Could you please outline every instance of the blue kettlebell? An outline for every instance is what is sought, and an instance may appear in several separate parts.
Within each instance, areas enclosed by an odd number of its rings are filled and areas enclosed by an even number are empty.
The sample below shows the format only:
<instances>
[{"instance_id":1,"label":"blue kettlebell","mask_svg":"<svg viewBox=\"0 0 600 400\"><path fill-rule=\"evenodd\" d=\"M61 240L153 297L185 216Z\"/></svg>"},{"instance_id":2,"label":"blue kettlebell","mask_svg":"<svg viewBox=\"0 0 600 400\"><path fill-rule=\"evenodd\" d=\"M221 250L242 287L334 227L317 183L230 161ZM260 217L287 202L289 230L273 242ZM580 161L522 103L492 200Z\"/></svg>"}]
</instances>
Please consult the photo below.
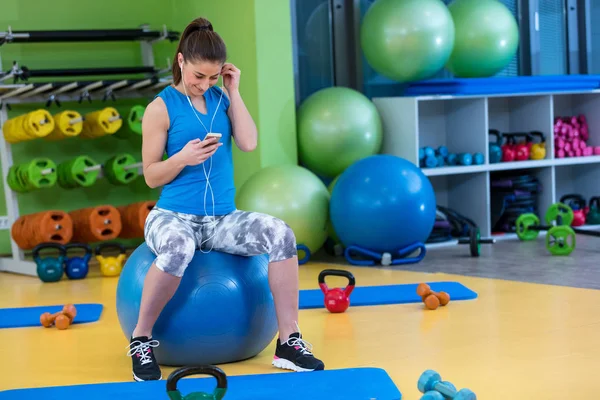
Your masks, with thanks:
<instances>
[{"instance_id":1,"label":"blue kettlebell","mask_svg":"<svg viewBox=\"0 0 600 400\"><path fill-rule=\"evenodd\" d=\"M91 258L92 254L92 250L90 246L84 243L70 243L65 246L66 255L64 263L65 271L66 274L69 279L82 279L86 277L89 271L89 262ZM72 257L68 257L68 251L73 248L84 249L85 253L83 257L78 256Z\"/></svg>"},{"instance_id":2,"label":"blue kettlebell","mask_svg":"<svg viewBox=\"0 0 600 400\"><path fill-rule=\"evenodd\" d=\"M36 271L39 278L44 282L57 282L61 280L63 273L63 265L66 254L65 248L62 244L54 242L45 242L39 244L33 248L32 253L33 258L36 265ZM40 258L40 251L49 248L59 250L59 257L48 257Z\"/></svg>"},{"instance_id":3,"label":"blue kettlebell","mask_svg":"<svg viewBox=\"0 0 600 400\"><path fill-rule=\"evenodd\" d=\"M494 129L490 129L488 134L496 137L495 142L489 142L489 163L498 163L502 161L501 135L499 131Z\"/></svg>"}]
</instances>

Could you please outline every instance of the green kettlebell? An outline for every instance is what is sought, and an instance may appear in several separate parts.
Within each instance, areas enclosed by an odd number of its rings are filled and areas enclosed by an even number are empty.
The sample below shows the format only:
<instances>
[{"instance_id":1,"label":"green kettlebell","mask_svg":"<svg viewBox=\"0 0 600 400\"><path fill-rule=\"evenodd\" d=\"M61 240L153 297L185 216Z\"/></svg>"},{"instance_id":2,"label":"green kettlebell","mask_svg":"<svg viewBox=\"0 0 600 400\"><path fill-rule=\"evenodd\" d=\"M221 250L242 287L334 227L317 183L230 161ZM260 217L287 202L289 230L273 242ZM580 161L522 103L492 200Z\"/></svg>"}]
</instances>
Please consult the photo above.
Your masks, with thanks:
<instances>
[{"instance_id":1,"label":"green kettlebell","mask_svg":"<svg viewBox=\"0 0 600 400\"><path fill-rule=\"evenodd\" d=\"M191 367L185 367L178 369L171 373L167 380L166 386L168 395L171 400L221 400L225 396L227 389L227 378L225 373L218 367L210 365L205 366ZM197 392L193 392L183 396L177 388L177 384L180 378L190 375L195 375L197 374L213 375L217 380L217 386L213 392L214 393Z\"/></svg>"},{"instance_id":2,"label":"green kettlebell","mask_svg":"<svg viewBox=\"0 0 600 400\"><path fill-rule=\"evenodd\" d=\"M591 225L600 225L600 197L596 196L591 198L589 202L589 211L586 217L586 224Z\"/></svg>"},{"instance_id":3,"label":"green kettlebell","mask_svg":"<svg viewBox=\"0 0 600 400\"><path fill-rule=\"evenodd\" d=\"M56 282L61 280L64 271L63 264L66 258L66 250L64 246L58 243L52 242L44 242L46 243L41 243L34 247L32 251L33 258L37 266L37 273L39 278L44 282ZM59 250L59 257L48 257L40 258L40 251L47 248L51 248Z\"/></svg>"},{"instance_id":4,"label":"green kettlebell","mask_svg":"<svg viewBox=\"0 0 600 400\"><path fill-rule=\"evenodd\" d=\"M496 137L495 142L489 142L489 163L498 163L502 161L501 135L499 131L494 129L490 129L488 134Z\"/></svg>"}]
</instances>

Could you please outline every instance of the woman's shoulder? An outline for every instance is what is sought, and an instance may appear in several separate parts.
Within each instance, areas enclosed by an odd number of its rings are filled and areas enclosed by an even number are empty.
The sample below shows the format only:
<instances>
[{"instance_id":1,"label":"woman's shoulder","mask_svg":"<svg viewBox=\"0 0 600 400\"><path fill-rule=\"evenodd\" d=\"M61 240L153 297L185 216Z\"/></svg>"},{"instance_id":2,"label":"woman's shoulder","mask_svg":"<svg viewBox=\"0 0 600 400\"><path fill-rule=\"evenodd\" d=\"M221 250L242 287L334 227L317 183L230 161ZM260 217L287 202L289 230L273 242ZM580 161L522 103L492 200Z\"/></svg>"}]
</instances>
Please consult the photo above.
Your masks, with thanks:
<instances>
[{"instance_id":1,"label":"woman's shoulder","mask_svg":"<svg viewBox=\"0 0 600 400\"><path fill-rule=\"evenodd\" d=\"M216 85L209 88L208 92L210 93L211 97L211 101L217 102L222 101L221 105L224 105L226 109L229 107L230 102L229 97L226 91L219 86Z\"/></svg>"}]
</instances>

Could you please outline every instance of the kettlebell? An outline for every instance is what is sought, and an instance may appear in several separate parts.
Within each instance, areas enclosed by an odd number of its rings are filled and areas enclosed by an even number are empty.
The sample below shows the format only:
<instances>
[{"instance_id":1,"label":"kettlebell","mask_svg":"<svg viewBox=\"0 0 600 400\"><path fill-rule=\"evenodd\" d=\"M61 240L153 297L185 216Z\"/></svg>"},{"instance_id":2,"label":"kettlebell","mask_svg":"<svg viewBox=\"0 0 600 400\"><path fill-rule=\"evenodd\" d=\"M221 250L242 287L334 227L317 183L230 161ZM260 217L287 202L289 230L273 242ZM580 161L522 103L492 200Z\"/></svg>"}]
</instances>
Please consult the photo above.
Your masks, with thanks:
<instances>
[{"instance_id":1,"label":"kettlebell","mask_svg":"<svg viewBox=\"0 0 600 400\"><path fill-rule=\"evenodd\" d=\"M538 136L541 140L537 143L530 142L530 159L535 160L540 160L546 158L546 143L545 136L542 132L538 131L533 131L529 133L532 140L534 136Z\"/></svg>"},{"instance_id":2,"label":"kettlebell","mask_svg":"<svg viewBox=\"0 0 600 400\"><path fill-rule=\"evenodd\" d=\"M84 243L70 243L64 246L65 250L65 260L64 264L66 276L70 279L82 279L86 277L89 271L89 263L92 254L92 250L90 246ZM83 257L78 256L72 257L68 257L69 250L74 248L83 249L86 251Z\"/></svg>"},{"instance_id":3,"label":"kettlebell","mask_svg":"<svg viewBox=\"0 0 600 400\"><path fill-rule=\"evenodd\" d=\"M223 399L227 391L228 386L227 377L224 371L217 367L212 365L202 365L204 366L182 367L172 372L167 379L166 386L167 394L170 400L219 400ZM216 378L217 384L212 393L200 392L192 392L186 395L182 395L177 386L179 380L187 376L199 374L210 375Z\"/></svg>"},{"instance_id":4,"label":"kettlebell","mask_svg":"<svg viewBox=\"0 0 600 400\"><path fill-rule=\"evenodd\" d=\"M122 270L123 266L126 256L126 249L121 243L117 242L104 242L97 246L95 250L95 256L96 260L100 263L100 267L101 273L105 276L119 276ZM105 256L101 254L106 248L116 249L120 251L119 256Z\"/></svg>"},{"instance_id":5,"label":"kettlebell","mask_svg":"<svg viewBox=\"0 0 600 400\"><path fill-rule=\"evenodd\" d=\"M582 195L576 194L566 194L560 198L559 202L569 206L573 211L574 218L570 226L575 226L573 227L584 225L586 221L585 209L586 207L586 201Z\"/></svg>"},{"instance_id":6,"label":"kettlebell","mask_svg":"<svg viewBox=\"0 0 600 400\"><path fill-rule=\"evenodd\" d=\"M350 295L354 289L355 285L355 279L352 273L344 270L334 269L325 269L319 274L318 279L319 285L324 294L324 304L328 311L332 313L342 313L346 311L350 304ZM325 276L337 276L346 277L349 282L345 289L337 288L329 289L325 282Z\"/></svg>"},{"instance_id":7,"label":"kettlebell","mask_svg":"<svg viewBox=\"0 0 600 400\"><path fill-rule=\"evenodd\" d=\"M586 216L586 223L590 225L600 225L600 197L596 196L590 199L588 204L589 208L589 212Z\"/></svg>"},{"instance_id":8,"label":"kettlebell","mask_svg":"<svg viewBox=\"0 0 600 400\"><path fill-rule=\"evenodd\" d=\"M495 137L495 142L490 141L488 146L489 150L489 163L498 163L502 161L501 135L499 131L495 129L490 129L488 134Z\"/></svg>"},{"instance_id":9,"label":"kettlebell","mask_svg":"<svg viewBox=\"0 0 600 400\"><path fill-rule=\"evenodd\" d=\"M514 148L515 146L515 140L511 134L503 133L502 136L506 140L503 140L503 144L501 148L502 150L502 162L511 162L515 160L516 153Z\"/></svg>"},{"instance_id":10,"label":"kettlebell","mask_svg":"<svg viewBox=\"0 0 600 400\"><path fill-rule=\"evenodd\" d=\"M531 136L527 133L523 133L519 132L520 133L513 133L511 134L513 138L518 137L522 137L525 139L517 143L515 142L515 148L514 146L515 154L515 161L524 161L529 159L530 153L529 148L529 144L532 140Z\"/></svg>"},{"instance_id":11,"label":"kettlebell","mask_svg":"<svg viewBox=\"0 0 600 400\"><path fill-rule=\"evenodd\" d=\"M33 248L32 253L33 258L36 264L37 274L40 279L44 282L57 282L61 280L63 273L63 265L66 255L66 251L64 246L58 243L52 242L45 242L39 244ZM52 248L59 251L59 257L48 257L40 258L40 251L47 248Z\"/></svg>"}]
</instances>

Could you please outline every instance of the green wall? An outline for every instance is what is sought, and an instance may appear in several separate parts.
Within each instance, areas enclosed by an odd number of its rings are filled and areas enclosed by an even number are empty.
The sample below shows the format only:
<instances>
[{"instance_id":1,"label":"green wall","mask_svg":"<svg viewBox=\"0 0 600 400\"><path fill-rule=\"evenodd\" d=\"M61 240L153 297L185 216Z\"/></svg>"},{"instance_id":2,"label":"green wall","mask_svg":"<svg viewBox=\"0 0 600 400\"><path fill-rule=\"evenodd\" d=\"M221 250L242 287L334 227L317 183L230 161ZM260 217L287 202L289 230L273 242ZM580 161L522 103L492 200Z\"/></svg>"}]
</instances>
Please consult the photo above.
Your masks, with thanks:
<instances>
[{"instance_id":1,"label":"green wall","mask_svg":"<svg viewBox=\"0 0 600 400\"><path fill-rule=\"evenodd\" d=\"M166 0L82 2L65 0L42 1L38 0L6 0L0 15L0 30L5 30L9 25L15 30L44 29L94 29L131 28L148 23L154 30L166 24L169 29L183 31L185 25L197 16L203 16L211 20L215 29L223 36L229 48L229 60L242 70L241 93L258 126L259 136L259 148L250 154L235 150L235 182L238 189L251 174L265 166L280 163L297 163L291 32L289 2L270 0L222 0L218 1ZM0 47L3 71L9 69L13 59L33 69L71 67L138 66L142 64L139 42L124 43L6 44ZM147 188L141 176L134 184L118 188L101 179L93 187L68 190L59 187L18 195L21 215L51 209L70 210L104 204L121 205L141 200L156 199L160 191ZM12 146L15 163L28 161L35 157L49 157L58 163L82 154L87 154L101 163L118 152L129 152L141 161L141 139L134 137L127 140L107 137L89 140L79 138L55 142L41 140L19 143ZM111 105L124 114L132 104L146 104L150 99L123 100L103 102L100 98L94 98L92 104L63 103L61 109L73 109L83 114ZM176 44L165 41L154 45L155 62L158 68L166 67L167 59L172 60ZM9 231L0 231L0 253L10 253ZM45 105L42 103L24 106L13 106L9 118ZM4 193L0 193L0 214L5 215ZM49 111L54 114L60 110L54 105Z\"/></svg>"}]
</instances>

